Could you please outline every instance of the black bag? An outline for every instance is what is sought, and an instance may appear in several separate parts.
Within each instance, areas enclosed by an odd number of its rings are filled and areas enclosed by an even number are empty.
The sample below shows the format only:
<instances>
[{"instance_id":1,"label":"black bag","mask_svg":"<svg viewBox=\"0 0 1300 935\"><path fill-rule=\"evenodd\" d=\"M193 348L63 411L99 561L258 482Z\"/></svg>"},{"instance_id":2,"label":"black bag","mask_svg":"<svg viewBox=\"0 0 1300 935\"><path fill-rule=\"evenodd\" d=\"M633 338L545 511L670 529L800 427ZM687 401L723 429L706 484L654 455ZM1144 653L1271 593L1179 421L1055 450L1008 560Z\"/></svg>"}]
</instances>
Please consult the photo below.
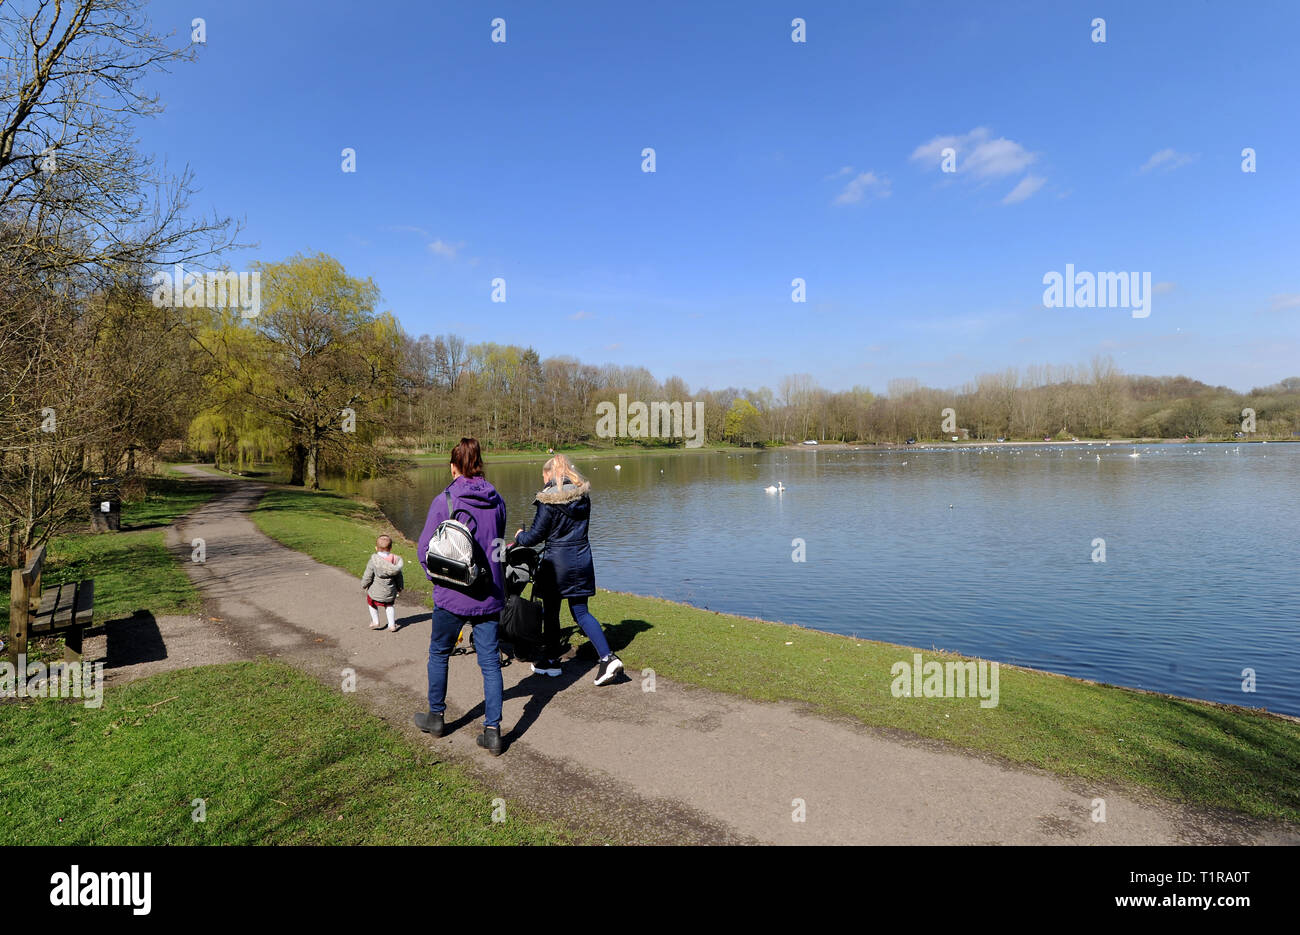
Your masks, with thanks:
<instances>
[{"instance_id":1,"label":"black bag","mask_svg":"<svg viewBox=\"0 0 1300 935\"><path fill-rule=\"evenodd\" d=\"M540 552L532 547L516 545L505 551L503 578L505 586L505 600L500 622L501 637L526 653L536 649L542 640L543 624L543 604L536 599L535 576L540 563ZM534 582L532 594L527 599L522 595L530 582Z\"/></svg>"},{"instance_id":2,"label":"black bag","mask_svg":"<svg viewBox=\"0 0 1300 935\"><path fill-rule=\"evenodd\" d=\"M532 596L525 598L521 590L518 594L509 594L506 598L500 621L500 633L517 647L535 647L542 642L544 616L543 603ZM535 583L532 592L535 594Z\"/></svg>"}]
</instances>

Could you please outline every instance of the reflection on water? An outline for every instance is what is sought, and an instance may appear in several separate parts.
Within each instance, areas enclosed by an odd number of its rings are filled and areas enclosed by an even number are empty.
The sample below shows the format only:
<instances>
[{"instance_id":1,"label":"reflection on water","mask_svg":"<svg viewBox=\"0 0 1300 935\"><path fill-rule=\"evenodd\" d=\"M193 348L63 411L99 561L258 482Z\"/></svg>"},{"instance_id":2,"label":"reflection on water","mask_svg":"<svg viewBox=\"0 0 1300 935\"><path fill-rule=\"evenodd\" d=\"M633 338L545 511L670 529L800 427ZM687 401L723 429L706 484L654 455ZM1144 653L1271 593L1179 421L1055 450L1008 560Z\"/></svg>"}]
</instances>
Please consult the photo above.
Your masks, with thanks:
<instances>
[{"instance_id":1,"label":"reflection on water","mask_svg":"<svg viewBox=\"0 0 1300 935\"><path fill-rule=\"evenodd\" d=\"M593 484L592 538L599 586L688 602L697 606L925 648L936 647L1108 682L1300 714L1300 583L1296 534L1300 511L1300 445L1008 446L878 452L874 448L747 453L717 452L578 461ZM412 472L410 483L376 482L366 488L407 536L417 537L431 498L448 482L445 465ZM488 476L507 500L510 532L532 520L532 497L541 484L538 463L489 465ZM1245 668L1257 673L1257 693L1240 691ZM1106 562L1093 562L1095 539L1104 539ZM806 562L791 560L803 539ZM778 495L764 490L778 482L788 488Z\"/></svg>"}]
</instances>

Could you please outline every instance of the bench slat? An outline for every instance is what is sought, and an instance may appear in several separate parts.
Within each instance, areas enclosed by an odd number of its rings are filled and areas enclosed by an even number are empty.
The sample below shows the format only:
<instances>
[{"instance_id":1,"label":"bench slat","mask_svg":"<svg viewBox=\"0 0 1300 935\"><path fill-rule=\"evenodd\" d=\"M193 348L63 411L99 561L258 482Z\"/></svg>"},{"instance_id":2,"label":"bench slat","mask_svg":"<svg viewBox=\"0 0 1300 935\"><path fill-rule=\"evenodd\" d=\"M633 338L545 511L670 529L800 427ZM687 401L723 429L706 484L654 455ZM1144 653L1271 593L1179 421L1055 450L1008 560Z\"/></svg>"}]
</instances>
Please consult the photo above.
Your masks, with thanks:
<instances>
[{"instance_id":1,"label":"bench slat","mask_svg":"<svg viewBox=\"0 0 1300 935\"><path fill-rule=\"evenodd\" d=\"M80 582L68 583L43 591L41 598L41 608L32 618L32 624L29 632L33 634L47 634L90 624L93 617L94 589L93 579Z\"/></svg>"}]
</instances>

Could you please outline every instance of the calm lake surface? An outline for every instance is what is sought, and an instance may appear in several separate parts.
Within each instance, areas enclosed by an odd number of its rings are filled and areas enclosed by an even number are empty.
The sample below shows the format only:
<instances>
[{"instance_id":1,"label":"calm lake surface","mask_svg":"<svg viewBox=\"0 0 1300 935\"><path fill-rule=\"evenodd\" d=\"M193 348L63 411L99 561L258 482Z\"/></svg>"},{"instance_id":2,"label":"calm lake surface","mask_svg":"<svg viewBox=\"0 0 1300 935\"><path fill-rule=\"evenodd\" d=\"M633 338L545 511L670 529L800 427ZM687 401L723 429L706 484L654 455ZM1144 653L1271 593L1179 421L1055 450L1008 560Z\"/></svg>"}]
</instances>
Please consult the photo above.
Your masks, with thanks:
<instances>
[{"instance_id":1,"label":"calm lake surface","mask_svg":"<svg viewBox=\"0 0 1300 935\"><path fill-rule=\"evenodd\" d=\"M635 456L577 462L594 487L591 537L599 587L658 596L707 608L924 648L938 648L1112 683L1300 714L1300 445L1296 444L1239 445L1042 446L880 451L874 449ZM364 488L409 537L418 538L430 500L450 479L442 465L411 472L408 482L374 482ZM536 463L488 465L488 476L508 502L510 532L531 522L543 458ZM1256 693L1242 692L1243 668L1256 670ZM792 561L796 538L805 541L806 562ZM1105 539L1105 563L1092 561L1097 538ZM780 480L788 488L779 495L763 491Z\"/></svg>"}]
</instances>

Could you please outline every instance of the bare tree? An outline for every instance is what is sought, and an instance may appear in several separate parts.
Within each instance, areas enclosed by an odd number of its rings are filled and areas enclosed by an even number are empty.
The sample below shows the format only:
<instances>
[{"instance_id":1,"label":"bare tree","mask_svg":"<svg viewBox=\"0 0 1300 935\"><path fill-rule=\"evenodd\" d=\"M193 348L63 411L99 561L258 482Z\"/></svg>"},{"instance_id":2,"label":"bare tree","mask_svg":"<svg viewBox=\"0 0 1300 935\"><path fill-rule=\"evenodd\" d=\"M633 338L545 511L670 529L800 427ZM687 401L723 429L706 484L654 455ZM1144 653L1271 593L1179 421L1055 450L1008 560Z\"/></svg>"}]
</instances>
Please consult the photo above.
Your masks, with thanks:
<instances>
[{"instance_id":1,"label":"bare tree","mask_svg":"<svg viewBox=\"0 0 1300 935\"><path fill-rule=\"evenodd\" d=\"M141 412L130 400L137 389L128 368L109 366L114 349L108 329L116 305L103 299L126 283L137 286L148 264L200 260L230 245L228 221L188 219L189 172L172 177L135 148L135 122L160 112L159 100L140 90L143 78L191 55L188 49L172 49L149 25L138 0L35 0L20 4L0 4L0 289L9 300L3 310L0 374L9 393L0 413L0 513L11 563L27 548L49 538L72 513L88 473L88 458L120 444ZM168 328L144 336L170 341Z\"/></svg>"}]
</instances>

